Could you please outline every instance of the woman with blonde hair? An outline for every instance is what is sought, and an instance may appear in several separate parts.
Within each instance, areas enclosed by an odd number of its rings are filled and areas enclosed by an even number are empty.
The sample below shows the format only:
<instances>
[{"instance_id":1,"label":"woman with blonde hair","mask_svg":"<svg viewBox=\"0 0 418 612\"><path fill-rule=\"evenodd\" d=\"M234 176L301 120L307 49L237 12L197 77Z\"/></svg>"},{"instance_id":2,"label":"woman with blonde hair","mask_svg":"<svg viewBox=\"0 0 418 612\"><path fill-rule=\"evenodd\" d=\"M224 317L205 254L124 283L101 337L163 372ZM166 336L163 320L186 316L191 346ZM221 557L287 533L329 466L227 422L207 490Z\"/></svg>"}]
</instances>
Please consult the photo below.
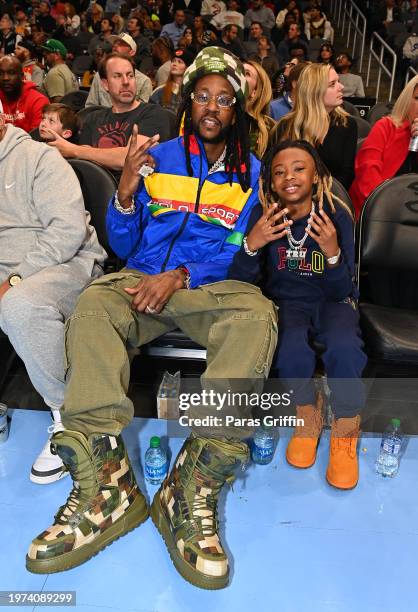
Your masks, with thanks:
<instances>
[{"instance_id":1,"label":"woman with blonde hair","mask_svg":"<svg viewBox=\"0 0 418 612\"><path fill-rule=\"evenodd\" d=\"M417 152L408 150L411 139L418 136L418 76L414 76L405 87L399 96L393 108L391 115L383 117L375 123L360 149L355 160L355 178L350 190L350 194L358 217L366 199L373 190L385 180L407 173L418 173L418 161Z\"/></svg>"},{"instance_id":2,"label":"woman with blonde hair","mask_svg":"<svg viewBox=\"0 0 418 612\"><path fill-rule=\"evenodd\" d=\"M314 146L333 177L340 181L347 190L350 186L354 176L354 164L357 142L357 125L354 119L342 109L343 99L343 86L339 81L338 75L332 66L324 64L310 64L303 71L298 81L293 111L281 119L270 135L272 144L286 140L305 140Z\"/></svg>"},{"instance_id":3,"label":"woman with blonde hair","mask_svg":"<svg viewBox=\"0 0 418 612\"><path fill-rule=\"evenodd\" d=\"M269 116L269 105L272 98L272 89L270 80L266 72L260 64L253 60L247 60L244 65L246 79L249 86L249 95L247 101L246 110L249 121L250 129L250 140L251 150L260 160L268 147L269 133L275 124L274 120Z\"/></svg>"}]
</instances>

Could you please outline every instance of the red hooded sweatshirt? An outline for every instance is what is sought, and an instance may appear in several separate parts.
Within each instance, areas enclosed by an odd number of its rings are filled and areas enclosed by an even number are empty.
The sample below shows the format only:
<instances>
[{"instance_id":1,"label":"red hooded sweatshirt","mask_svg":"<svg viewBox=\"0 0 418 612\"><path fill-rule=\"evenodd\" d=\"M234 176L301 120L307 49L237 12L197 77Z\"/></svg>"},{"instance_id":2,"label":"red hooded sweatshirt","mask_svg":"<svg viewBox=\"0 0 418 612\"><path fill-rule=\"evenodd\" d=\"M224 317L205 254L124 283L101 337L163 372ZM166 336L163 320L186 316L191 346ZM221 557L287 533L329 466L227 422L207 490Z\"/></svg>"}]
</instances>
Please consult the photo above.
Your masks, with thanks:
<instances>
[{"instance_id":1,"label":"red hooded sweatshirt","mask_svg":"<svg viewBox=\"0 0 418 612\"><path fill-rule=\"evenodd\" d=\"M28 132L38 127L42 118L42 108L50 102L47 97L36 90L36 84L32 82L24 82L21 96L16 100L12 101L8 101L5 96L4 92L0 89L0 113L3 113L6 123L11 123L16 127L18 127Z\"/></svg>"}]
</instances>

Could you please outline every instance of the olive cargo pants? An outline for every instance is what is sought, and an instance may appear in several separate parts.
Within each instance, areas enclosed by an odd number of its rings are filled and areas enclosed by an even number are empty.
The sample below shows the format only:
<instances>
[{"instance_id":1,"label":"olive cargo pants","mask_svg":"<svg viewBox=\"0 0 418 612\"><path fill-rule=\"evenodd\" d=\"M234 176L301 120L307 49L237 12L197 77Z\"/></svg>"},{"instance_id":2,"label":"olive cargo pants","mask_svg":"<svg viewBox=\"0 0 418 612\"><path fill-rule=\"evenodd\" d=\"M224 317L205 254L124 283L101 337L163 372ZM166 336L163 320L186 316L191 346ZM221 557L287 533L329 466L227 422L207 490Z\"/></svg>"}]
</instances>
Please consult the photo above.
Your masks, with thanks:
<instances>
[{"instance_id":1,"label":"olive cargo pants","mask_svg":"<svg viewBox=\"0 0 418 612\"><path fill-rule=\"evenodd\" d=\"M62 417L65 428L88 434L99 432L116 435L133 419L133 405L127 394L131 369L126 346L138 347L178 327L193 340L207 348L207 368L201 382L231 379L241 379L249 387L257 380L261 383L268 375L277 340L276 310L272 302L265 298L256 286L237 281L226 281L205 285L192 290L176 290L161 313L155 315L140 313L130 308L132 297L122 289L135 286L143 274L135 270L123 270L118 273L106 275L95 281L81 294L74 313L67 322L65 346L66 388Z\"/></svg>"}]
</instances>

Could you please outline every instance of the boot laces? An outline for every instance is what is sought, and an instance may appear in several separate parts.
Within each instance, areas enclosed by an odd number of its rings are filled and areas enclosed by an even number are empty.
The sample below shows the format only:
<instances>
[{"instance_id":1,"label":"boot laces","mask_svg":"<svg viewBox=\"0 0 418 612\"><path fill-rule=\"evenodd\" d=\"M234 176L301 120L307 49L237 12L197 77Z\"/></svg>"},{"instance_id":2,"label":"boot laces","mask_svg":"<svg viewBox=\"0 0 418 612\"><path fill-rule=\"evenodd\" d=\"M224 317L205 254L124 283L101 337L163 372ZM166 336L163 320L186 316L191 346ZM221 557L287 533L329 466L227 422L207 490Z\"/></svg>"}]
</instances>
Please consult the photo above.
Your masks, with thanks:
<instances>
[{"instance_id":1,"label":"boot laces","mask_svg":"<svg viewBox=\"0 0 418 612\"><path fill-rule=\"evenodd\" d=\"M74 467L66 466L73 480L73 486L66 501L58 510L55 516L55 522L63 525L71 522L71 519L76 513L81 514L90 510L92 506L91 494L83 491L83 483L90 479L89 470L92 464L96 474L96 481L99 488L103 483L102 473L103 461L100 457L100 448L96 446L93 451L91 457L81 461Z\"/></svg>"},{"instance_id":2,"label":"boot laces","mask_svg":"<svg viewBox=\"0 0 418 612\"><path fill-rule=\"evenodd\" d=\"M186 477L188 483L185 487L193 496L192 500L181 500L181 510L186 513L191 509L192 518L188 519L190 529L188 529L190 539L197 533L210 537L217 533L219 524L217 503L220 491L227 478L207 465L203 465L198 458L194 468L189 468L189 472ZM195 491L195 485L205 487L208 475L217 483L210 487L212 492L207 495L201 495ZM206 515L199 515L203 510Z\"/></svg>"}]
</instances>

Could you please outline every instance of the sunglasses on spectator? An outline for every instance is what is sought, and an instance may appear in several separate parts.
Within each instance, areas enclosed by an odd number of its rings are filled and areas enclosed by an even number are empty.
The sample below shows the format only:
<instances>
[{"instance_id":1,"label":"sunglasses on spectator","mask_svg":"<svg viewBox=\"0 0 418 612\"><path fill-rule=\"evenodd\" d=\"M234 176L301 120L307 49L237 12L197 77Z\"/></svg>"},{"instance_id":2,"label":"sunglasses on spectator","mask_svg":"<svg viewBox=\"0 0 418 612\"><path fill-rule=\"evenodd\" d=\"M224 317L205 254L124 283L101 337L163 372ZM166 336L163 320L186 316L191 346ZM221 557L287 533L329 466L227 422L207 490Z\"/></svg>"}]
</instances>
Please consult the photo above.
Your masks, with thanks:
<instances>
[{"instance_id":1,"label":"sunglasses on spectator","mask_svg":"<svg viewBox=\"0 0 418 612\"><path fill-rule=\"evenodd\" d=\"M192 92L190 96L193 101L200 105L205 106L209 104L211 100L214 100L216 104L219 108L230 108L234 105L236 101L235 97L228 96L227 94L221 94L214 96L210 96L209 94L202 92L201 93L197 92L196 93Z\"/></svg>"}]
</instances>

